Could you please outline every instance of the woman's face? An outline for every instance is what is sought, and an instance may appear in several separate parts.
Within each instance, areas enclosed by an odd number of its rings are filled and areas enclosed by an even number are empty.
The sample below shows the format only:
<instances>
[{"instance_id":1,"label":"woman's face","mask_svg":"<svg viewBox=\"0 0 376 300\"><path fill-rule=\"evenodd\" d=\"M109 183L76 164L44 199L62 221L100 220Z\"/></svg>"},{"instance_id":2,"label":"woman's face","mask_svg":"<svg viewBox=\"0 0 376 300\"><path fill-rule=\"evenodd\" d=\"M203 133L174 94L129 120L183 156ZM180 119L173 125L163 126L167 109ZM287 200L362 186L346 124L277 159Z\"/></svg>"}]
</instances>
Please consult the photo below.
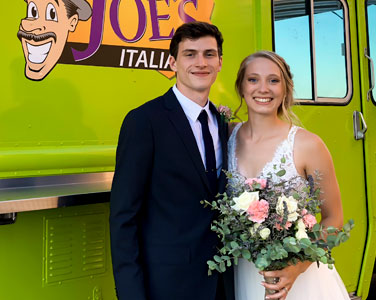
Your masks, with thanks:
<instances>
[{"instance_id":1,"label":"woman's face","mask_svg":"<svg viewBox=\"0 0 376 300\"><path fill-rule=\"evenodd\" d=\"M277 111L283 100L285 93L284 83L281 72L277 64L266 58L255 58L246 66L245 76L242 83L242 90L243 96L250 112L265 115L277 115Z\"/></svg>"}]
</instances>

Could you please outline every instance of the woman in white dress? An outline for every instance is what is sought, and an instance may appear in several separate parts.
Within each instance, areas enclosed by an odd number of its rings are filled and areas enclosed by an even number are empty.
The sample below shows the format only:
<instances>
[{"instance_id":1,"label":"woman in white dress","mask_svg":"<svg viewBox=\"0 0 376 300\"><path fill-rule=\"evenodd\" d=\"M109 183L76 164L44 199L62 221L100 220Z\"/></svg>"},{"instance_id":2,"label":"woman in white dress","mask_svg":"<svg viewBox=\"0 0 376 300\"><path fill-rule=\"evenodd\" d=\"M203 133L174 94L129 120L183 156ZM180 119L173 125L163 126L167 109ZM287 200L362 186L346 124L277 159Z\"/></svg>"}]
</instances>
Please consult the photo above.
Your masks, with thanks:
<instances>
[{"instance_id":1,"label":"woman in white dress","mask_svg":"<svg viewBox=\"0 0 376 300\"><path fill-rule=\"evenodd\" d=\"M238 174L231 180L237 180L247 178L265 178L267 173L273 170L273 165L281 161L283 155L286 159L287 172L281 179L285 179L301 176L303 183L308 175L314 175L315 171L319 171L321 175L320 187L323 192L322 198L324 199L321 209L321 224L340 228L343 224L342 206L339 189L331 156L323 141L315 134L294 125L296 118L290 109L294 101L293 96L293 82L289 68L284 59L272 52L266 51L261 51L245 58L241 64L236 81L236 89L241 99L245 101L248 109L248 121L234 125L229 141L229 170ZM277 290L276 294L270 295L267 299L296 300L334 300L349 299L346 289L339 275L335 269L331 270L325 265L321 264L318 269L317 264L308 261L289 266L279 271L258 272L253 263L241 259L235 269L235 292L237 300L260 300L264 299L265 288ZM279 282L275 284L268 284L264 282L263 277L279 277Z\"/></svg>"}]
</instances>

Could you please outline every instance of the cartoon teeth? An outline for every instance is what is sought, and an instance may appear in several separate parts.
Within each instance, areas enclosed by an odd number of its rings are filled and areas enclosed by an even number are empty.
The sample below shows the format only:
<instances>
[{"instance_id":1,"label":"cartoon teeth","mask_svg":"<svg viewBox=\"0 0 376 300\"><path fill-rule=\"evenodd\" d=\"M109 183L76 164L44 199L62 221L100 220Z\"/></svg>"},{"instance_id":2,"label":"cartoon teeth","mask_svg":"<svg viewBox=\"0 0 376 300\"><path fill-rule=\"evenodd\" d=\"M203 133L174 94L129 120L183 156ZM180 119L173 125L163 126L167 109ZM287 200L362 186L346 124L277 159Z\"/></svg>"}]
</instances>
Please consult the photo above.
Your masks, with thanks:
<instances>
[{"instance_id":1,"label":"cartoon teeth","mask_svg":"<svg viewBox=\"0 0 376 300\"><path fill-rule=\"evenodd\" d=\"M47 56L50 50L52 43L53 42L50 42L40 45L37 46L29 44L30 43L26 42L27 48L29 53L28 58L29 61L33 63L38 64L43 63Z\"/></svg>"}]
</instances>

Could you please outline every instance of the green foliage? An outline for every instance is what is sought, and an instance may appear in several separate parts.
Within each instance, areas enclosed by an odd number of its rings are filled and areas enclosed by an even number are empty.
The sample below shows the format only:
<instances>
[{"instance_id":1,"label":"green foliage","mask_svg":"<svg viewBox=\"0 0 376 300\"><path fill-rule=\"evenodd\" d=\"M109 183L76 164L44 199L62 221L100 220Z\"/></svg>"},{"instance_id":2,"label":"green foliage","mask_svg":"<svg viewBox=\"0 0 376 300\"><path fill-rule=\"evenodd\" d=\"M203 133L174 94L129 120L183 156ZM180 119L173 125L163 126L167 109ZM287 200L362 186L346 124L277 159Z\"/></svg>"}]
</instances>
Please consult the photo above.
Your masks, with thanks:
<instances>
[{"instance_id":1,"label":"green foliage","mask_svg":"<svg viewBox=\"0 0 376 300\"><path fill-rule=\"evenodd\" d=\"M283 241L283 246L284 248L287 252L298 253L301 251L302 247L297 241L294 237L286 237ZM308 239L304 239L302 240L306 240L310 241Z\"/></svg>"},{"instance_id":2,"label":"green foliage","mask_svg":"<svg viewBox=\"0 0 376 300\"><path fill-rule=\"evenodd\" d=\"M299 229L298 221L302 222L306 213L313 216L320 212L320 191L311 181L297 189L292 180L282 181L262 189L260 182L255 181L251 185L245 184L230 187L239 192L232 194L218 194L216 200L209 202L205 200L201 201L204 207L209 207L218 213L218 217L212 222L211 230L216 233L222 244L215 256L207 262L209 276L214 271L225 272L227 268L238 264L239 257L255 263L256 267L261 270L277 270L298 262L307 260L314 262L327 264L330 269L335 262L331 255L331 250L349 239L350 233L354 226L354 221L350 220L340 229L330 226L325 228L319 223L315 224L309 229L304 229L309 238L296 235ZM246 192L255 192L259 192L259 198L267 201L269 205L267 218L259 223L252 221L246 210L240 211L234 208L236 198ZM280 197L290 198L288 201L297 201L296 211L297 217L294 221L289 221L291 205L283 202L282 214L276 209ZM281 166L275 166L275 175L282 177L286 172L283 167L286 158L281 158ZM228 179L233 177L232 172L226 172ZM271 232L265 236L265 230Z\"/></svg>"},{"instance_id":3,"label":"green foliage","mask_svg":"<svg viewBox=\"0 0 376 300\"><path fill-rule=\"evenodd\" d=\"M281 177L286 174L286 170L283 169L279 171L276 173L276 175Z\"/></svg>"}]
</instances>

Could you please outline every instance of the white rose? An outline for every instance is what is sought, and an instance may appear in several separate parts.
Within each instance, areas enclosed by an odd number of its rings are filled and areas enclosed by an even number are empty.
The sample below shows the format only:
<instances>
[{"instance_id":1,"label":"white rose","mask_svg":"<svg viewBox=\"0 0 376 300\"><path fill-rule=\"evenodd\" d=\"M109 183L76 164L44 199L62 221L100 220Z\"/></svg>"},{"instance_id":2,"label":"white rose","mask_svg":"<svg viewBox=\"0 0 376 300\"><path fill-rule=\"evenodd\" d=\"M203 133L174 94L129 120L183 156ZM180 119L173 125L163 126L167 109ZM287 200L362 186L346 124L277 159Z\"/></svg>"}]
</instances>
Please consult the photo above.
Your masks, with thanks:
<instances>
[{"instance_id":1,"label":"white rose","mask_svg":"<svg viewBox=\"0 0 376 300\"><path fill-rule=\"evenodd\" d=\"M309 238L306 232L305 231L305 230L301 231L297 231L295 235L295 237L299 240L304 239L302 238L307 238L307 239Z\"/></svg>"},{"instance_id":2,"label":"white rose","mask_svg":"<svg viewBox=\"0 0 376 300\"><path fill-rule=\"evenodd\" d=\"M295 235L295 237L299 240L301 240L303 238L309 238L306 232L305 224L304 223L302 219L299 219L297 223L295 228L298 230Z\"/></svg>"},{"instance_id":3,"label":"white rose","mask_svg":"<svg viewBox=\"0 0 376 300\"><path fill-rule=\"evenodd\" d=\"M259 199L259 192L249 192L245 191L238 197L234 197L233 199L235 203L236 204L232 206L232 208L238 211L247 211L247 210L252 202L260 200Z\"/></svg>"},{"instance_id":4,"label":"white rose","mask_svg":"<svg viewBox=\"0 0 376 300\"><path fill-rule=\"evenodd\" d=\"M276 205L276 210L279 215L283 217L284 215L284 203L286 203L288 214L288 218L287 220L291 222L295 221L298 218L299 214L297 213L298 205L298 201L291 196L289 197L282 195L282 196L278 198L277 207Z\"/></svg>"},{"instance_id":5,"label":"white rose","mask_svg":"<svg viewBox=\"0 0 376 300\"><path fill-rule=\"evenodd\" d=\"M263 228L259 233L262 239L264 239L264 240L268 238L271 232L269 228Z\"/></svg>"},{"instance_id":6,"label":"white rose","mask_svg":"<svg viewBox=\"0 0 376 300\"><path fill-rule=\"evenodd\" d=\"M250 229L251 236L254 236L256 234L257 230L261 225L262 224L256 223L250 228Z\"/></svg>"},{"instance_id":7,"label":"white rose","mask_svg":"<svg viewBox=\"0 0 376 300\"><path fill-rule=\"evenodd\" d=\"M295 228L296 226L296 229L300 230L304 230L305 232L305 225L303 219L299 219L298 222L297 221Z\"/></svg>"}]
</instances>

